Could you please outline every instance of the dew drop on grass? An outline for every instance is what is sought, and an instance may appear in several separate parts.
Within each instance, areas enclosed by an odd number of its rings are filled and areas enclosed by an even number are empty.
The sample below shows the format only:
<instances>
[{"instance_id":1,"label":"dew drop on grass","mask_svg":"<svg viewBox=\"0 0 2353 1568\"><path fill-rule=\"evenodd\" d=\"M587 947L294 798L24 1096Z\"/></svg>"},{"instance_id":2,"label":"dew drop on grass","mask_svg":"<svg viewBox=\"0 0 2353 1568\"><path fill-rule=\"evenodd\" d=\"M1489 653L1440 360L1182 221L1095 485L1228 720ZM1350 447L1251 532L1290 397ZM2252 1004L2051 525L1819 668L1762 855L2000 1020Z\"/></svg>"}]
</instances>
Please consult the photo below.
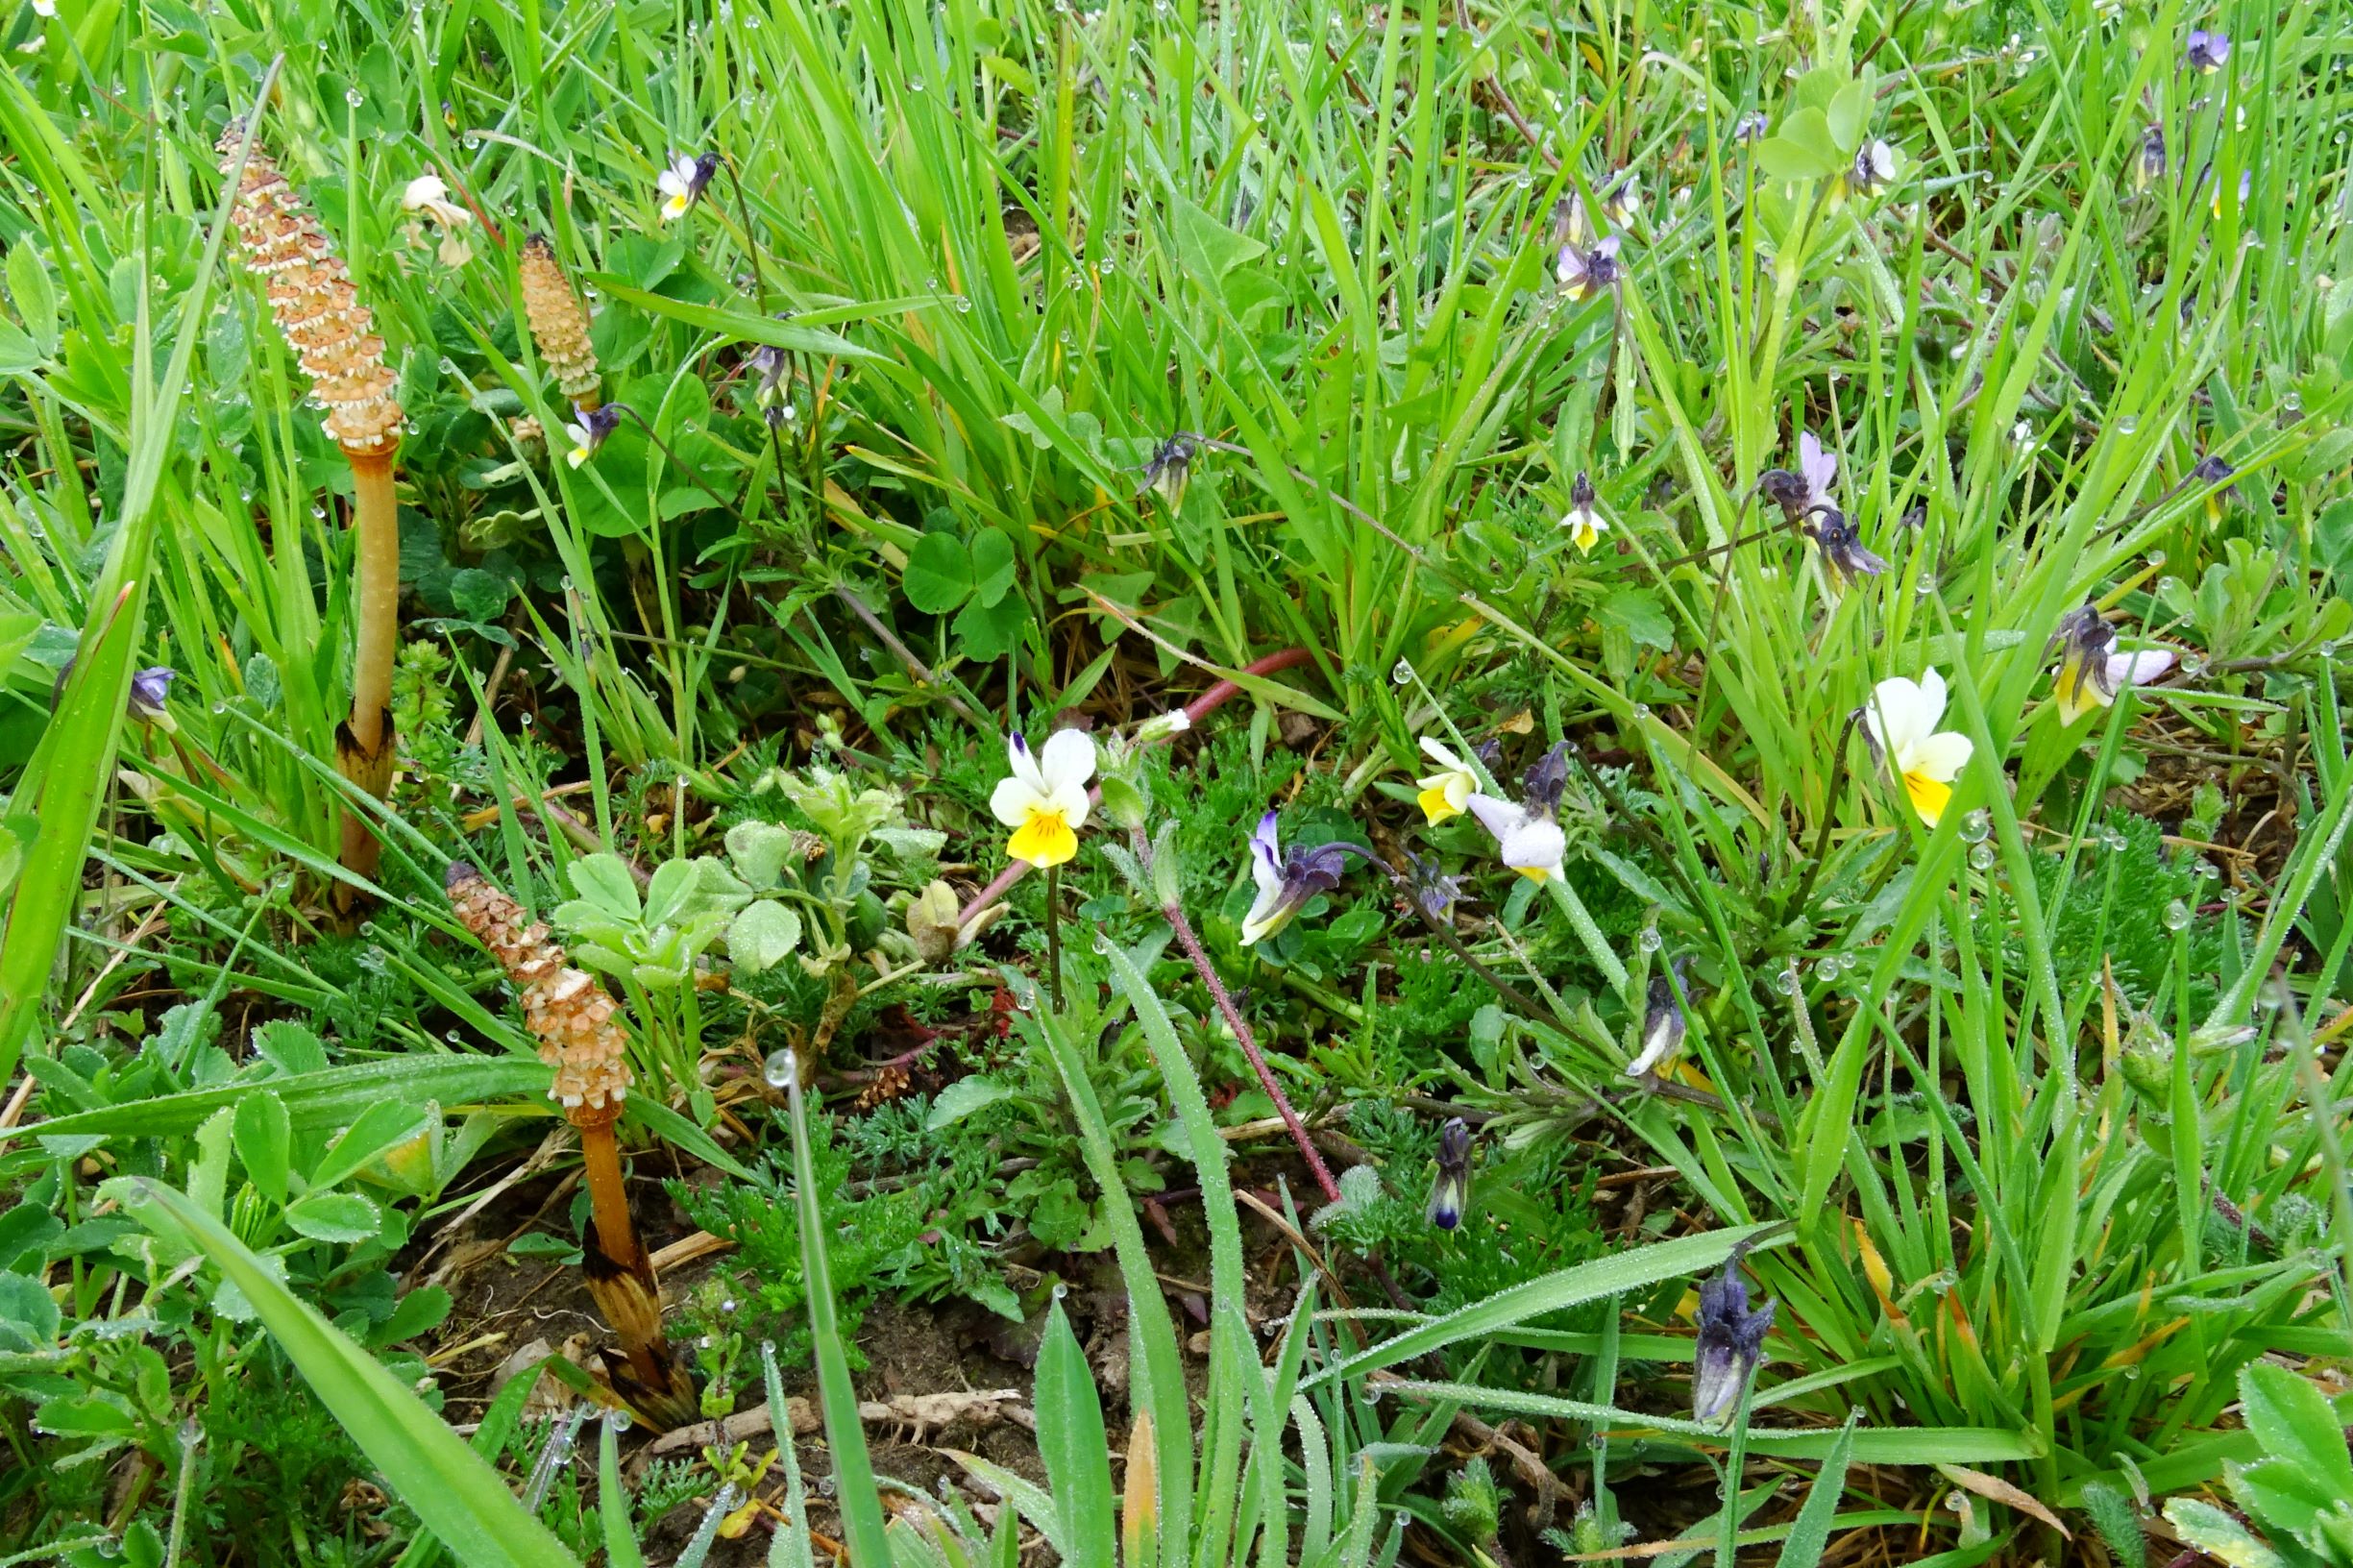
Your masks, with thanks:
<instances>
[{"instance_id":1,"label":"dew drop on grass","mask_svg":"<svg viewBox=\"0 0 2353 1568\"><path fill-rule=\"evenodd\" d=\"M1981 871L1990 870L1995 863L1996 855L1994 848L1990 844L1980 843L1973 847L1970 855L1971 866Z\"/></svg>"},{"instance_id":2,"label":"dew drop on grass","mask_svg":"<svg viewBox=\"0 0 2353 1568\"><path fill-rule=\"evenodd\" d=\"M795 1054L789 1047L772 1052L764 1062L764 1076L771 1088L785 1089L797 1078L797 1063Z\"/></svg>"},{"instance_id":3,"label":"dew drop on grass","mask_svg":"<svg viewBox=\"0 0 2353 1568\"><path fill-rule=\"evenodd\" d=\"M633 1418L628 1410L616 1409L611 1411L607 1418L608 1425L617 1433L625 1433L629 1431L633 1423Z\"/></svg>"},{"instance_id":4,"label":"dew drop on grass","mask_svg":"<svg viewBox=\"0 0 2353 1568\"><path fill-rule=\"evenodd\" d=\"M1409 660L1401 657L1393 666L1390 674L1393 683L1400 686L1408 685L1413 677L1414 672Z\"/></svg>"},{"instance_id":5,"label":"dew drop on grass","mask_svg":"<svg viewBox=\"0 0 2353 1568\"><path fill-rule=\"evenodd\" d=\"M1637 942L1641 950L1647 953L1654 953L1659 950L1663 943L1663 938L1655 926L1646 926L1638 933Z\"/></svg>"},{"instance_id":6,"label":"dew drop on grass","mask_svg":"<svg viewBox=\"0 0 2353 1568\"><path fill-rule=\"evenodd\" d=\"M2181 931L2191 923L2192 915L2190 909L2183 901L2176 899L2168 904L2163 914L2163 922L2167 929L2172 931Z\"/></svg>"},{"instance_id":7,"label":"dew drop on grass","mask_svg":"<svg viewBox=\"0 0 2353 1568\"><path fill-rule=\"evenodd\" d=\"M1972 845L1981 844L1989 837L1991 828L1989 812L1982 808L1970 812L1964 819L1961 828L1961 838Z\"/></svg>"}]
</instances>

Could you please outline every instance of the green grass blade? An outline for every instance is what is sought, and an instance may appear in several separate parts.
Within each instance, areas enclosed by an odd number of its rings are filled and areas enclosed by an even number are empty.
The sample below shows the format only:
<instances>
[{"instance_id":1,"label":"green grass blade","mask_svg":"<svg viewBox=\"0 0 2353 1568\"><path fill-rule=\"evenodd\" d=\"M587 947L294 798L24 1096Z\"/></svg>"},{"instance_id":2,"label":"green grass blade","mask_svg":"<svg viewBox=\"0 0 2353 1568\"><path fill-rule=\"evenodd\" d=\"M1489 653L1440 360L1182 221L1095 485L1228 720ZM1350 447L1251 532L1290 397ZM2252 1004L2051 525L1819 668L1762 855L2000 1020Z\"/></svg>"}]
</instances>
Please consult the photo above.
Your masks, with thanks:
<instances>
[{"instance_id":1,"label":"green grass blade","mask_svg":"<svg viewBox=\"0 0 2353 1568\"><path fill-rule=\"evenodd\" d=\"M354 1442L454 1556L471 1568L577 1568L577 1560L514 1498L495 1470L398 1380L280 1281L219 1221L184 1193L147 1178L129 1178L115 1190L152 1232L201 1250L236 1285Z\"/></svg>"}]
</instances>

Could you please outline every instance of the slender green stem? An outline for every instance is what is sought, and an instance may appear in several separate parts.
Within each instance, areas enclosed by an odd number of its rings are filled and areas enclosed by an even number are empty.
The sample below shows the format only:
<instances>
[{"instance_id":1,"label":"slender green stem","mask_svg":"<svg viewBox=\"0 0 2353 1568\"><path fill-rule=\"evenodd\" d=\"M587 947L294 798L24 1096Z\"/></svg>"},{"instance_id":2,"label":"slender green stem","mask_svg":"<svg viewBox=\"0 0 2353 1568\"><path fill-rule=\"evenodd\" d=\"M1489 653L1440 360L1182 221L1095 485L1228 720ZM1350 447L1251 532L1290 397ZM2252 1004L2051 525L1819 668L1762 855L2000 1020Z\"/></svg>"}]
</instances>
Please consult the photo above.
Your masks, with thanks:
<instances>
[{"instance_id":1,"label":"slender green stem","mask_svg":"<svg viewBox=\"0 0 2353 1568\"><path fill-rule=\"evenodd\" d=\"M1064 1006L1061 946L1059 930L1060 913L1061 870L1059 865L1046 868L1046 899L1045 921L1048 954L1051 1002L1058 1014Z\"/></svg>"}]
</instances>

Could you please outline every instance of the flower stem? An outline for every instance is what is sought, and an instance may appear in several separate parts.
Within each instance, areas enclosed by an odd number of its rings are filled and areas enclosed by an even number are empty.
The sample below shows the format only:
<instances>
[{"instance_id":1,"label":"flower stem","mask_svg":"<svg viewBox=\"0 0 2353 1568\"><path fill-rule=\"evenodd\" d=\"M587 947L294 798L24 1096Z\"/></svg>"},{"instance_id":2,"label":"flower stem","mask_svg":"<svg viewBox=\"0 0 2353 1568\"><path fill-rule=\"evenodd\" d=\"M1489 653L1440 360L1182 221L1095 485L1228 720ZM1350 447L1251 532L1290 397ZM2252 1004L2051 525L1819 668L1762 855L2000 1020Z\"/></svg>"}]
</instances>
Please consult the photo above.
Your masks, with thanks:
<instances>
[{"instance_id":1,"label":"flower stem","mask_svg":"<svg viewBox=\"0 0 2353 1568\"><path fill-rule=\"evenodd\" d=\"M1059 1012L1064 1004L1061 951L1059 932L1061 872L1058 865L1046 869L1046 930L1050 982L1050 994L1053 1007Z\"/></svg>"},{"instance_id":2,"label":"flower stem","mask_svg":"<svg viewBox=\"0 0 2353 1568\"><path fill-rule=\"evenodd\" d=\"M379 452L347 451L355 488L352 524L355 550L355 584L353 598L355 632L350 720L337 739L338 769L355 785L380 799L388 794L393 759L390 706L392 680L399 638L399 535L391 449ZM343 813L340 862L346 870L372 881L378 871L380 843L360 814L348 809ZM338 888L338 901L354 890Z\"/></svg>"},{"instance_id":3,"label":"flower stem","mask_svg":"<svg viewBox=\"0 0 2353 1568\"><path fill-rule=\"evenodd\" d=\"M1180 903L1170 901L1161 906L1197 972L1241 1047L1257 1078L1269 1096L1300 1154L1310 1169L1327 1205L1342 1201L1336 1182L1285 1092L1273 1075L1249 1028L1204 950ZM1149 868L1152 847L1141 828L1131 829L1131 845L1140 864Z\"/></svg>"}]
</instances>

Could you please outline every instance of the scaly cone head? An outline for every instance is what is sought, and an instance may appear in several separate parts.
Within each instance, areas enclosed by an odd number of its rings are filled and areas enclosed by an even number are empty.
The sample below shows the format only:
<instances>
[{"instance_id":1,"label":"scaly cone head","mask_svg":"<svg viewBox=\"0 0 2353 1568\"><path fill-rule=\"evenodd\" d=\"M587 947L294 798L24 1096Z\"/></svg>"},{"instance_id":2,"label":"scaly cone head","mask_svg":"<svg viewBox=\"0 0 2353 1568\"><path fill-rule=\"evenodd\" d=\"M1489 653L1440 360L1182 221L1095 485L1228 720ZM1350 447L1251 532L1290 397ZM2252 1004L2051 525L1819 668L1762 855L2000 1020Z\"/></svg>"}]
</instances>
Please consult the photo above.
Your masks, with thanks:
<instances>
[{"instance_id":1,"label":"scaly cone head","mask_svg":"<svg viewBox=\"0 0 2353 1568\"><path fill-rule=\"evenodd\" d=\"M353 457L391 453L398 445L404 415L394 395L397 380L385 362L383 340L372 331L372 312L359 301L346 266L306 204L266 152L257 145L248 153L232 214L248 270L264 278L271 313L313 384L312 397L328 410L325 430ZM242 122L232 122L218 144L227 176L245 135Z\"/></svg>"},{"instance_id":2,"label":"scaly cone head","mask_svg":"<svg viewBox=\"0 0 2353 1568\"><path fill-rule=\"evenodd\" d=\"M601 380L597 358L589 337L589 320L563 271L548 236L535 233L524 243L519 269L525 316L542 359L556 378L560 392L583 409L593 409L601 405Z\"/></svg>"}]
</instances>

